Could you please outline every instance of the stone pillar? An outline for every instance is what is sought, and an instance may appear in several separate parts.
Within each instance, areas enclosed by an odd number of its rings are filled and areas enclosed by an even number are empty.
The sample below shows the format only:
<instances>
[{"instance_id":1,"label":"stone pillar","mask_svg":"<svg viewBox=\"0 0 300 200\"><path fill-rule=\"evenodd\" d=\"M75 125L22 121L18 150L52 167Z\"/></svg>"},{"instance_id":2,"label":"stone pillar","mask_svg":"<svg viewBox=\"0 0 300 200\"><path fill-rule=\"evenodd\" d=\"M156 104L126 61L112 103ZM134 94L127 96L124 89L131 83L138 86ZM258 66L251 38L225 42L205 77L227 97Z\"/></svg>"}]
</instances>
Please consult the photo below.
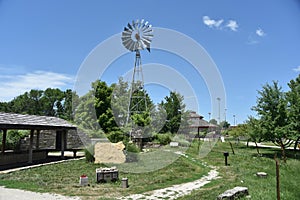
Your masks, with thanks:
<instances>
[{"instance_id":1,"label":"stone pillar","mask_svg":"<svg viewBox=\"0 0 300 200\"><path fill-rule=\"evenodd\" d=\"M32 129L30 133L30 140L29 147L28 151L29 151L28 163L32 163L33 159L32 160L33 156L33 150L32 145L33 147L33 142L34 130Z\"/></svg>"},{"instance_id":2,"label":"stone pillar","mask_svg":"<svg viewBox=\"0 0 300 200\"><path fill-rule=\"evenodd\" d=\"M4 155L5 151L6 142L7 130L8 129L3 129L2 144L2 153L1 151L2 155Z\"/></svg>"}]
</instances>

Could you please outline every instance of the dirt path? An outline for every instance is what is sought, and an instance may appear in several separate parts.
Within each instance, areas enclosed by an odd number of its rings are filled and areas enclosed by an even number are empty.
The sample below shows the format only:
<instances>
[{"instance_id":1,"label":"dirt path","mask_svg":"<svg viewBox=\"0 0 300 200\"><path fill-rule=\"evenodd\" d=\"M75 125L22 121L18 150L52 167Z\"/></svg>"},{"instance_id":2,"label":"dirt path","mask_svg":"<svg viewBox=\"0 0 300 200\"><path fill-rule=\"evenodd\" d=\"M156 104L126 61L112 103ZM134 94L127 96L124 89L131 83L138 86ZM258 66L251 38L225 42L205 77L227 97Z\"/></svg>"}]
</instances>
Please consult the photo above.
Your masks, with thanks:
<instances>
[{"instance_id":1,"label":"dirt path","mask_svg":"<svg viewBox=\"0 0 300 200\"><path fill-rule=\"evenodd\" d=\"M257 143L257 146L260 147L271 148L275 148L279 149L282 147L278 146L270 145L266 145L259 143ZM256 146L254 142L249 142L248 145L251 146ZM294 147L288 147L285 149L294 149ZM247 145L247 142L244 142L245 145Z\"/></svg>"},{"instance_id":2,"label":"dirt path","mask_svg":"<svg viewBox=\"0 0 300 200\"><path fill-rule=\"evenodd\" d=\"M152 191L144 193L145 194L135 194L125 197L118 198L121 200L136 200L141 199L146 200L167 199L172 200L170 199L175 199L182 196L189 194L194 190L198 189L215 179L220 178L217 171L215 167L210 167L213 168L209 171L208 175L202 177L202 178L195 181L176 185L169 187Z\"/></svg>"},{"instance_id":3,"label":"dirt path","mask_svg":"<svg viewBox=\"0 0 300 200\"><path fill-rule=\"evenodd\" d=\"M56 194L46 193L39 193L21 190L19 189L15 189L5 188L1 186L0 187L0 200L80 200L80 198L78 197L68 197Z\"/></svg>"}]
</instances>

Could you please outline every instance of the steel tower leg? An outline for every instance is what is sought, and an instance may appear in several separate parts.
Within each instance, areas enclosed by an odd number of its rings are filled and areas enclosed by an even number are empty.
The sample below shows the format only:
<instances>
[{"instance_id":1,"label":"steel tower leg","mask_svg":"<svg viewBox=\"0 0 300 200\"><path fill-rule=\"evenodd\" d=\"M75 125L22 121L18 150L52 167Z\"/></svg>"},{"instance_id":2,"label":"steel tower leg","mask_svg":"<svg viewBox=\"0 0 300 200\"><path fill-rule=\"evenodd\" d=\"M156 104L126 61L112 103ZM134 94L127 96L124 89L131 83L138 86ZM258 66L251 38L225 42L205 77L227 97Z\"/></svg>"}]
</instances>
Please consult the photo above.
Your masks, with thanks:
<instances>
[{"instance_id":1,"label":"steel tower leg","mask_svg":"<svg viewBox=\"0 0 300 200\"><path fill-rule=\"evenodd\" d=\"M130 90L129 104L128 106L126 123L128 124L130 120L131 115L138 113L141 113L147 110L146 93L145 95L144 86L144 80L142 68L141 57L139 50L136 51L135 61L132 79Z\"/></svg>"}]
</instances>

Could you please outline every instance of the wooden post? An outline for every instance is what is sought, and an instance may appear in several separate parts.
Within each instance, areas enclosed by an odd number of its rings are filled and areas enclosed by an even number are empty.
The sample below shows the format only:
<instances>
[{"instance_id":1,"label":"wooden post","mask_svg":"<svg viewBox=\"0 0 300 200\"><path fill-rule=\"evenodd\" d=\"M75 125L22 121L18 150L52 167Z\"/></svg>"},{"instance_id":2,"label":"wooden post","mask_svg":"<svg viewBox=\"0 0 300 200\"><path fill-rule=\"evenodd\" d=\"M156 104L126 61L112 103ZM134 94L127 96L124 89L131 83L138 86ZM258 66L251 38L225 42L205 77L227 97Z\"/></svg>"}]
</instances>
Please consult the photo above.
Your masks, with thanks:
<instances>
[{"instance_id":1,"label":"wooden post","mask_svg":"<svg viewBox=\"0 0 300 200\"><path fill-rule=\"evenodd\" d=\"M235 154L232 143L229 141L230 146L233 154Z\"/></svg>"},{"instance_id":2,"label":"wooden post","mask_svg":"<svg viewBox=\"0 0 300 200\"><path fill-rule=\"evenodd\" d=\"M36 141L36 149L39 149L39 145L40 135L40 130L37 130Z\"/></svg>"},{"instance_id":3,"label":"wooden post","mask_svg":"<svg viewBox=\"0 0 300 200\"><path fill-rule=\"evenodd\" d=\"M280 200L280 181L279 166L279 162L276 157L277 157L275 154L275 156L274 160L275 158L276 168L276 186L277 196L277 200Z\"/></svg>"},{"instance_id":4,"label":"wooden post","mask_svg":"<svg viewBox=\"0 0 300 200\"><path fill-rule=\"evenodd\" d=\"M32 163L33 159L33 148L32 150L33 142L34 130L32 129L30 133L30 137L29 150L28 148L29 154L27 155L29 155L28 159L28 163Z\"/></svg>"},{"instance_id":5,"label":"wooden post","mask_svg":"<svg viewBox=\"0 0 300 200\"><path fill-rule=\"evenodd\" d=\"M7 130L8 129L3 129L2 144L2 153L1 151L2 155L4 155L5 151L6 142Z\"/></svg>"},{"instance_id":6,"label":"wooden post","mask_svg":"<svg viewBox=\"0 0 300 200\"><path fill-rule=\"evenodd\" d=\"M63 160L64 156L65 144L65 130L64 130L62 131L61 132L61 157Z\"/></svg>"},{"instance_id":7,"label":"wooden post","mask_svg":"<svg viewBox=\"0 0 300 200\"><path fill-rule=\"evenodd\" d=\"M228 166L228 161L227 156L228 158L229 154L228 152L224 152L223 154L225 158L225 166Z\"/></svg>"}]
</instances>

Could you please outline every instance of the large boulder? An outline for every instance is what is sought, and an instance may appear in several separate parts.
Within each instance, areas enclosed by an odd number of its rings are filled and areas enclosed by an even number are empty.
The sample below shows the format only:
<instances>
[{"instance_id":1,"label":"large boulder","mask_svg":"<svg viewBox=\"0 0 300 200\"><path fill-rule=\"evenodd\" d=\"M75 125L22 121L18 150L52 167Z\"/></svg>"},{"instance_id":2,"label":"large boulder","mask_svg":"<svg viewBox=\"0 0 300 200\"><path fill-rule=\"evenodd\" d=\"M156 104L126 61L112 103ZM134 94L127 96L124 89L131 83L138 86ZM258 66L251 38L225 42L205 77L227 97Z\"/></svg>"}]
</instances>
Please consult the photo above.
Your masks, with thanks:
<instances>
[{"instance_id":1,"label":"large boulder","mask_svg":"<svg viewBox=\"0 0 300 200\"><path fill-rule=\"evenodd\" d=\"M95 144L94 155L95 159L95 163L110 163L117 164L124 163L126 160L126 156L124 153L125 146L123 143L123 142L114 143L104 142L106 143L100 142L99 142Z\"/></svg>"},{"instance_id":2,"label":"large boulder","mask_svg":"<svg viewBox=\"0 0 300 200\"><path fill-rule=\"evenodd\" d=\"M247 196L249 194L248 192L248 188L246 187L238 187L240 186L236 187L232 189L228 190L221 194L217 197L217 200L224 200L222 199L232 200L237 199L241 197Z\"/></svg>"}]
</instances>

